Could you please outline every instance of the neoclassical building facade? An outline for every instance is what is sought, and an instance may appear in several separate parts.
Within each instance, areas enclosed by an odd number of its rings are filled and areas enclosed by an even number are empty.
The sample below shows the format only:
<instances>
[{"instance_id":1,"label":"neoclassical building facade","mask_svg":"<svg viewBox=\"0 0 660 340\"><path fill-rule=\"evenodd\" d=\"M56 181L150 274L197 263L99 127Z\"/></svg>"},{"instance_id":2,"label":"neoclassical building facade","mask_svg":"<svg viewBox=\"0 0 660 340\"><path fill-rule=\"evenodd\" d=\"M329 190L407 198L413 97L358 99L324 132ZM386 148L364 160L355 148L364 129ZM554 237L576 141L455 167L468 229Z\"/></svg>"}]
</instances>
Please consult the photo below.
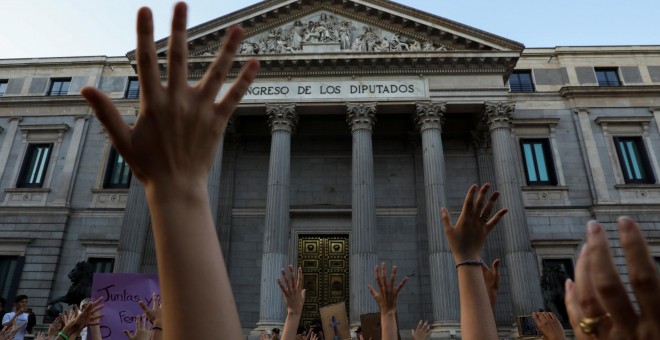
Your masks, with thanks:
<instances>
[{"instance_id":1,"label":"neoclassical building facade","mask_svg":"<svg viewBox=\"0 0 660 340\"><path fill-rule=\"evenodd\" d=\"M571 276L587 220L599 219L611 233L617 262L625 275L624 259L615 237L617 216L629 215L641 223L655 258L660 263L660 46L524 48L523 44L386 0L268 0L189 29L189 81L198 81L220 47L222 36L231 25L241 24L247 31L231 77L249 57L262 63L262 74L248 91L225 134L209 179L209 191L218 234L246 335L281 325L286 314L275 278L288 263L302 267L307 296L302 322L310 322L319 317L318 307L345 301L352 326L358 326L360 315L378 311L366 286L374 281L373 266L382 261L394 264L410 279L399 298L400 329L412 329L420 318L431 321L436 339L460 336L457 278L453 260L441 228L440 207L447 207L457 218L466 189L473 183L491 183L502 195L500 206L510 210L487 240L483 260L502 259L500 292L494 309L502 336L516 335L515 318L543 308L565 316L561 301L563 280ZM74 57L0 60L0 278L0 293L7 298L26 293L35 312L41 318L48 300L64 294L70 283L66 273L79 261L89 260L99 272L156 272L154 245L143 188L111 146L103 128L79 94L82 86L97 86L111 96L128 123L133 121L140 105L134 50L121 57ZM162 77L166 80L167 41L157 41Z\"/></svg>"}]
</instances>

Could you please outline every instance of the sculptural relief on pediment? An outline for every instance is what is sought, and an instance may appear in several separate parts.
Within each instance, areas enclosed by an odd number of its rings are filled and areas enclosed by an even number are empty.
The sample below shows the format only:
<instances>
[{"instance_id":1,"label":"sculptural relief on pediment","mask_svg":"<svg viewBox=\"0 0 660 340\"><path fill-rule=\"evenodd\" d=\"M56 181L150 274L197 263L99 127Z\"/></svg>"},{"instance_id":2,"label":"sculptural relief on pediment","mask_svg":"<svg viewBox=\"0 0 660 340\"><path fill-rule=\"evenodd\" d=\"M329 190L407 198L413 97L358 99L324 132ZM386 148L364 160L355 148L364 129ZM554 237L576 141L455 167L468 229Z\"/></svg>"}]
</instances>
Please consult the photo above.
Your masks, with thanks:
<instances>
[{"instance_id":1,"label":"sculptural relief on pediment","mask_svg":"<svg viewBox=\"0 0 660 340\"><path fill-rule=\"evenodd\" d=\"M293 22L247 38L242 42L239 53L245 55L286 54L293 53L353 52L410 52L448 50L447 46L429 41L421 41L407 37L397 32L391 32L350 19L338 16L332 13L322 11L308 15Z\"/></svg>"}]
</instances>

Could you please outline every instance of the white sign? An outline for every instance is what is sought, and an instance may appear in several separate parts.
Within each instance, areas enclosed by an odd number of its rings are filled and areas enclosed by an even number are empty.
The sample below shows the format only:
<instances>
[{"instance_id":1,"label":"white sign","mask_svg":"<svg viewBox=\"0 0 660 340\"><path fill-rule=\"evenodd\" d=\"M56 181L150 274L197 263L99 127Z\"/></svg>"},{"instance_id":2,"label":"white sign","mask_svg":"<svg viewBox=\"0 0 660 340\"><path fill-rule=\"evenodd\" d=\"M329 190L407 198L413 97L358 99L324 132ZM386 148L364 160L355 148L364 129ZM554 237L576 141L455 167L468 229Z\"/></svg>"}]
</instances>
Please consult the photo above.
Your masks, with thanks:
<instances>
[{"instance_id":1,"label":"white sign","mask_svg":"<svg viewBox=\"0 0 660 340\"><path fill-rule=\"evenodd\" d=\"M312 82L306 81L288 81L274 82L266 81L252 83L242 101L258 102L267 101L371 101L376 100L381 101L396 100L425 99L429 97L426 81L422 79L414 79L410 80L362 80L316 81ZM224 86L221 95L227 90L229 86Z\"/></svg>"}]
</instances>

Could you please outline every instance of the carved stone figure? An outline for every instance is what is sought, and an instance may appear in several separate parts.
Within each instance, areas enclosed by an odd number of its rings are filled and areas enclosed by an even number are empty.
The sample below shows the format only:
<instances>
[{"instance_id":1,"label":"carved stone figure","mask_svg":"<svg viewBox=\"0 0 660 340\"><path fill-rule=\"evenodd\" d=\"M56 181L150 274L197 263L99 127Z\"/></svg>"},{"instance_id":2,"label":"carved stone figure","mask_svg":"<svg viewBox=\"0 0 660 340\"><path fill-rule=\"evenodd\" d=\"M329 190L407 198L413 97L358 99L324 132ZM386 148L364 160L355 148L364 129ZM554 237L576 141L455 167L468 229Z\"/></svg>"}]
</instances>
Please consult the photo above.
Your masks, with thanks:
<instances>
[{"instance_id":1,"label":"carved stone figure","mask_svg":"<svg viewBox=\"0 0 660 340\"><path fill-rule=\"evenodd\" d=\"M415 40L411 40L411 42L408 46L408 50L413 52L420 51L421 51L422 48L419 42L420 41Z\"/></svg>"},{"instance_id":2,"label":"carved stone figure","mask_svg":"<svg viewBox=\"0 0 660 340\"><path fill-rule=\"evenodd\" d=\"M299 20L295 22L291 32L291 43L290 45L293 50L297 51L302 49L302 44L305 32L305 28L301 21L299 21Z\"/></svg>"},{"instance_id":3,"label":"carved stone figure","mask_svg":"<svg viewBox=\"0 0 660 340\"><path fill-rule=\"evenodd\" d=\"M351 49L352 45L353 28L350 22L346 21L345 21L341 23L339 30L339 36L340 46L342 50Z\"/></svg>"},{"instance_id":4,"label":"carved stone figure","mask_svg":"<svg viewBox=\"0 0 660 340\"><path fill-rule=\"evenodd\" d=\"M568 321L566 308L564 302L564 283L569 277L568 273L563 269L561 265L554 263L547 264L544 264L541 280L542 293L546 309L549 311L554 313L562 324L566 325Z\"/></svg>"},{"instance_id":5,"label":"carved stone figure","mask_svg":"<svg viewBox=\"0 0 660 340\"><path fill-rule=\"evenodd\" d=\"M74 304L79 304L84 298L91 297L92 280L94 268L89 262L83 261L85 262L78 262L74 268L69 272L68 277L72 283L68 290L67 294L54 299L48 303L47 314L50 317L54 319L63 311L62 307L59 303Z\"/></svg>"}]
</instances>

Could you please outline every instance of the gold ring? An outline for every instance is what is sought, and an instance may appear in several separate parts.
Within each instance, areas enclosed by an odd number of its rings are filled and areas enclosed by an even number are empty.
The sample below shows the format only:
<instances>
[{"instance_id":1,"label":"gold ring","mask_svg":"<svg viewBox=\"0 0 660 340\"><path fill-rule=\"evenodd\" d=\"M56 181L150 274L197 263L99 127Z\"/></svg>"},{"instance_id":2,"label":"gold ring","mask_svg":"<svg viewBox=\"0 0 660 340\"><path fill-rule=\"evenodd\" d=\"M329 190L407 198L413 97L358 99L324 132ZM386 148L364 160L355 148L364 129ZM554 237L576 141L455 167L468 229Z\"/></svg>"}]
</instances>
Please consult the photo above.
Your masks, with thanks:
<instances>
[{"instance_id":1,"label":"gold ring","mask_svg":"<svg viewBox=\"0 0 660 340\"><path fill-rule=\"evenodd\" d=\"M588 335L597 333L597 330L600 325L605 319L610 317L609 313L596 317L591 318L589 317L585 317L578 323L583 333Z\"/></svg>"}]
</instances>

